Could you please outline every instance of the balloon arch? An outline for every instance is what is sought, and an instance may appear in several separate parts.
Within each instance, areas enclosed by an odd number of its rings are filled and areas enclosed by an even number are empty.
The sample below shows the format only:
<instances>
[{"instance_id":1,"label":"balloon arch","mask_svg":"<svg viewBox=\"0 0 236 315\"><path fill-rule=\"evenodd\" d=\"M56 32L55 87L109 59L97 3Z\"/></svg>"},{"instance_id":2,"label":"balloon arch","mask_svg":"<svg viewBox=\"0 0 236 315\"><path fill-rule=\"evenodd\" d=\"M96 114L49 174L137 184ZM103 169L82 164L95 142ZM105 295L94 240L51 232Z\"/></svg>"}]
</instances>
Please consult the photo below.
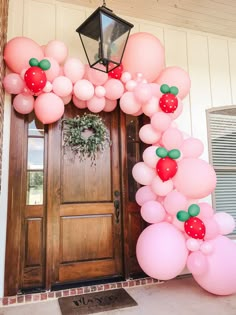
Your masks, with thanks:
<instances>
[{"instance_id":1,"label":"balloon arch","mask_svg":"<svg viewBox=\"0 0 236 315\"><path fill-rule=\"evenodd\" d=\"M139 136L144 143L151 145L143 152L143 160L135 165L132 172L135 180L143 186L136 192L136 201L141 207L141 214L144 220L150 224L141 234L137 243L137 257L142 270L150 276L162 280L175 278L187 266L197 283L206 290L217 295L227 295L236 293L236 244L225 236L234 230L235 224L233 217L225 212L215 212L211 205L200 200L213 192L216 185L216 175L212 166L200 158L204 148L201 140L187 136L179 130L174 120L181 114L183 107L182 101L189 92L191 83L188 73L179 67L165 67L164 47L156 37L148 33L136 33L129 37L121 66L108 74L91 68L76 58L68 58L68 49L62 41L53 40L43 47L27 37L15 37L7 43L4 52L4 59L9 71L2 82L6 92L15 95L13 105L16 111L22 114L28 114L34 110L37 118L45 125L58 121L63 115L65 105L72 101L75 106L81 109L88 108L93 114L103 111L110 112L114 110L120 98L120 108L124 113L136 116L144 114L150 118L150 123L140 127Z\"/></svg>"}]
</instances>

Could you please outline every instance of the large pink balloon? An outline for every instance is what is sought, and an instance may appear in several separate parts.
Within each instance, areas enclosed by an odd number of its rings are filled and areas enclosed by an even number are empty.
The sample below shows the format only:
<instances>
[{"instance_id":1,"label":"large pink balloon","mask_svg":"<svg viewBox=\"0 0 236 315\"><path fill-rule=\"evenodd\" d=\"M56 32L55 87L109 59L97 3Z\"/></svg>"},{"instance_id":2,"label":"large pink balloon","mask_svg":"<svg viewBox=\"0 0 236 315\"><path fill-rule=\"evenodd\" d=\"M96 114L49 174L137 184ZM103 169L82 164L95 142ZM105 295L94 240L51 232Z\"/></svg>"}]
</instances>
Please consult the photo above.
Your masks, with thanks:
<instances>
[{"instance_id":1,"label":"large pink balloon","mask_svg":"<svg viewBox=\"0 0 236 315\"><path fill-rule=\"evenodd\" d=\"M13 73L14 72L20 74L23 69L26 69L30 67L29 62L30 58L35 58L39 60L39 61L43 59L44 56L41 47L35 42L33 40L26 37L16 37L7 42L4 51L4 59L9 69L11 69Z\"/></svg>"},{"instance_id":2,"label":"large pink balloon","mask_svg":"<svg viewBox=\"0 0 236 315\"><path fill-rule=\"evenodd\" d=\"M187 200L185 196L181 193L177 191L170 191L172 192L168 193L164 200L164 206L167 212L172 215L176 215L176 213L180 210L185 210L187 205Z\"/></svg>"},{"instance_id":3,"label":"large pink balloon","mask_svg":"<svg viewBox=\"0 0 236 315\"><path fill-rule=\"evenodd\" d=\"M186 158L178 162L178 170L176 174L172 179L177 190L189 198L198 199L203 198L207 196L215 189L216 185L216 175L213 167L203 160L194 158Z\"/></svg>"},{"instance_id":4,"label":"large pink balloon","mask_svg":"<svg viewBox=\"0 0 236 315\"><path fill-rule=\"evenodd\" d=\"M194 276L201 275L207 272L208 266L207 259L204 254L200 251L196 251L192 253L191 253L188 258L187 261L187 266L189 270Z\"/></svg>"},{"instance_id":5,"label":"large pink balloon","mask_svg":"<svg viewBox=\"0 0 236 315\"><path fill-rule=\"evenodd\" d=\"M153 115L152 114L151 120L151 124L154 129L158 131L164 131L168 129L172 121L169 115L163 112L158 112Z\"/></svg>"},{"instance_id":6,"label":"large pink balloon","mask_svg":"<svg viewBox=\"0 0 236 315\"><path fill-rule=\"evenodd\" d=\"M141 215L143 219L147 222L152 224L154 223L158 223L162 221L164 221L166 214L165 210L161 204L157 201L147 201L141 208Z\"/></svg>"},{"instance_id":7,"label":"large pink balloon","mask_svg":"<svg viewBox=\"0 0 236 315\"><path fill-rule=\"evenodd\" d=\"M156 175L156 173L154 169L150 168L143 162L139 162L135 164L132 170L132 174L135 180L142 185L150 185L153 179Z\"/></svg>"},{"instance_id":8,"label":"large pink balloon","mask_svg":"<svg viewBox=\"0 0 236 315\"><path fill-rule=\"evenodd\" d=\"M59 64L64 62L68 54L68 49L66 45L61 41L56 40L52 40L45 46L44 51L46 57L51 57L55 59Z\"/></svg>"},{"instance_id":9,"label":"large pink balloon","mask_svg":"<svg viewBox=\"0 0 236 315\"><path fill-rule=\"evenodd\" d=\"M143 32L139 32L131 35L128 40L126 48L124 54L122 63L124 70L130 72L134 76L137 72L142 73L144 78L150 82L154 81L158 76L164 67L164 49L161 43L158 38L151 34Z\"/></svg>"},{"instance_id":10,"label":"large pink balloon","mask_svg":"<svg viewBox=\"0 0 236 315\"><path fill-rule=\"evenodd\" d=\"M131 115L137 113L141 108L141 104L138 103L135 98L133 93L131 92L125 92L122 96L120 100L120 107L123 112Z\"/></svg>"},{"instance_id":11,"label":"large pink balloon","mask_svg":"<svg viewBox=\"0 0 236 315\"><path fill-rule=\"evenodd\" d=\"M146 148L143 153L143 160L149 167L154 168L155 168L157 163L159 159L160 158L156 155L156 151L158 147L156 146L150 146Z\"/></svg>"},{"instance_id":12,"label":"large pink balloon","mask_svg":"<svg viewBox=\"0 0 236 315\"><path fill-rule=\"evenodd\" d=\"M34 107L34 98L32 95L24 93L16 95L13 101L13 106L15 110L19 113L24 114L28 114L33 111Z\"/></svg>"},{"instance_id":13,"label":"large pink balloon","mask_svg":"<svg viewBox=\"0 0 236 315\"><path fill-rule=\"evenodd\" d=\"M85 65L77 58L68 58L65 63L63 68L65 76L67 76L71 81L73 83L77 82L77 81L82 79L85 73Z\"/></svg>"},{"instance_id":14,"label":"large pink balloon","mask_svg":"<svg viewBox=\"0 0 236 315\"><path fill-rule=\"evenodd\" d=\"M117 100L110 100L106 98L105 99L105 106L103 110L103 111L108 112L110 112L114 110L117 106Z\"/></svg>"},{"instance_id":15,"label":"large pink balloon","mask_svg":"<svg viewBox=\"0 0 236 315\"><path fill-rule=\"evenodd\" d=\"M142 109L145 115L151 117L157 112L159 111L159 99L157 97L153 96L149 101L144 104L142 104Z\"/></svg>"},{"instance_id":16,"label":"large pink balloon","mask_svg":"<svg viewBox=\"0 0 236 315\"><path fill-rule=\"evenodd\" d=\"M152 200L156 200L157 198L156 194L151 190L150 186L143 186L137 190L135 197L136 202L141 206L145 203Z\"/></svg>"},{"instance_id":17,"label":"large pink balloon","mask_svg":"<svg viewBox=\"0 0 236 315\"><path fill-rule=\"evenodd\" d=\"M203 143L198 139L190 137L190 138L185 139L182 144L180 148L181 153L184 158L191 157L196 157L196 158L200 156L203 152L204 148Z\"/></svg>"},{"instance_id":18,"label":"large pink balloon","mask_svg":"<svg viewBox=\"0 0 236 315\"><path fill-rule=\"evenodd\" d=\"M77 81L74 86L73 90L75 95L78 99L86 101L92 98L94 94L94 87L92 83L87 80L83 79L78 81Z\"/></svg>"},{"instance_id":19,"label":"large pink balloon","mask_svg":"<svg viewBox=\"0 0 236 315\"><path fill-rule=\"evenodd\" d=\"M105 99L104 97L100 98L96 97L98 96L94 96L89 100L87 102L87 106L90 111L94 113L96 113L100 112L104 109L105 105Z\"/></svg>"},{"instance_id":20,"label":"large pink balloon","mask_svg":"<svg viewBox=\"0 0 236 315\"><path fill-rule=\"evenodd\" d=\"M176 86L179 90L179 92L177 96L181 99L182 99L189 93L191 85L191 83L189 75L186 71L178 67L168 67L163 70L159 76L156 81L159 85L166 84L170 86Z\"/></svg>"},{"instance_id":21,"label":"large pink balloon","mask_svg":"<svg viewBox=\"0 0 236 315\"><path fill-rule=\"evenodd\" d=\"M79 99L78 99L74 94L72 98L73 102L73 103L77 108L82 109L86 108L87 106L87 102Z\"/></svg>"},{"instance_id":22,"label":"large pink balloon","mask_svg":"<svg viewBox=\"0 0 236 315\"><path fill-rule=\"evenodd\" d=\"M169 223L165 222L154 224L149 226L143 231L139 237L136 248L137 258L140 266L145 273L154 278L161 280L168 280L173 278L177 276L182 271L185 266L187 258L188 252L185 243L185 239L183 235L179 230Z\"/></svg>"},{"instance_id":23,"label":"large pink balloon","mask_svg":"<svg viewBox=\"0 0 236 315\"><path fill-rule=\"evenodd\" d=\"M124 87L120 80L114 79L109 79L104 85L104 87L106 91L106 98L110 99L111 100L116 100L120 98L123 95L124 91Z\"/></svg>"},{"instance_id":24,"label":"large pink balloon","mask_svg":"<svg viewBox=\"0 0 236 315\"><path fill-rule=\"evenodd\" d=\"M35 108L35 114L40 121L44 124L49 124L55 122L61 118L64 113L64 104L61 98L55 94L53 93L43 93L39 95L35 101L34 110Z\"/></svg>"},{"instance_id":25,"label":"large pink balloon","mask_svg":"<svg viewBox=\"0 0 236 315\"><path fill-rule=\"evenodd\" d=\"M163 133L162 138L162 142L166 149L169 150L175 149L179 149L183 141L183 136L181 132L181 131L176 128L169 128Z\"/></svg>"},{"instance_id":26,"label":"large pink balloon","mask_svg":"<svg viewBox=\"0 0 236 315\"><path fill-rule=\"evenodd\" d=\"M204 289L209 292L218 295L228 295L236 293L236 270L235 266L236 256L236 243L224 236L219 236L215 239L208 242L213 246L213 250L211 254L206 256L208 267L207 271L200 275L193 275L198 284Z\"/></svg>"},{"instance_id":27,"label":"large pink balloon","mask_svg":"<svg viewBox=\"0 0 236 315\"><path fill-rule=\"evenodd\" d=\"M141 127L139 131L139 136L142 142L146 143L147 144L153 144L157 143L157 142L160 138L161 137L161 133L158 131L152 128L151 124L146 124Z\"/></svg>"},{"instance_id":28,"label":"large pink balloon","mask_svg":"<svg viewBox=\"0 0 236 315\"><path fill-rule=\"evenodd\" d=\"M26 86L24 81L19 74L15 73L10 73L4 77L3 81L3 85L7 93L12 94L18 94L22 92Z\"/></svg>"},{"instance_id":29,"label":"large pink balloon","mask_svg":"<svg viewBox=\"0 0 236 315\"><path fill-rule=\"evenodd\" d=\"M61 97L65 97L71 94L73 89L72 83L69 78L68 78L65 76L60 76L56 78L55 78L52 84L53 92L57 95Z\"/></svg>"},{"instance_id":30,"label":"large pink balloon","mask_svg":"<svg viewBox=\"0 0 236 315\"><path fill-rule=\"evenodd\" d=\"M228 213L224 212L218 212L214 214L214 219L217 223L219 227L220 234L225 235L232 233L235 227L235 221L233 217L233 216Z\"/></svg>"}]
</instances>

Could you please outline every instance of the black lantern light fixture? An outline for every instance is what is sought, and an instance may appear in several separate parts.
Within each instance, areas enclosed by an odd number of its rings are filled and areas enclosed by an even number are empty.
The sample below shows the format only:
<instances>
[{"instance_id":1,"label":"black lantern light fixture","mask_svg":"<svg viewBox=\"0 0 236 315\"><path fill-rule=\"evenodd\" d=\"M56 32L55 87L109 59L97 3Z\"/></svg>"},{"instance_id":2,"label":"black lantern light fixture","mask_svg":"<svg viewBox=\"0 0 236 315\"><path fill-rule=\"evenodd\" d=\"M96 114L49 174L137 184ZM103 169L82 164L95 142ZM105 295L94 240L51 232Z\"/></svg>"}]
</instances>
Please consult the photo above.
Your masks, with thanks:
<instances>
[{"instance_id":1,"label":"black lantern light fixture","mask_svg":"<svg viewBox=\"0 0 236 315\"><path fill-rule=\"evenodd\" d=\"M118 67L121 63L130 31L133 25L117 16L109 9L106 6L105 0L103 1L103 5L95 10L76 30L79 34L87 59L90 67L107 73Z\"/></svg>"}]
</instances>

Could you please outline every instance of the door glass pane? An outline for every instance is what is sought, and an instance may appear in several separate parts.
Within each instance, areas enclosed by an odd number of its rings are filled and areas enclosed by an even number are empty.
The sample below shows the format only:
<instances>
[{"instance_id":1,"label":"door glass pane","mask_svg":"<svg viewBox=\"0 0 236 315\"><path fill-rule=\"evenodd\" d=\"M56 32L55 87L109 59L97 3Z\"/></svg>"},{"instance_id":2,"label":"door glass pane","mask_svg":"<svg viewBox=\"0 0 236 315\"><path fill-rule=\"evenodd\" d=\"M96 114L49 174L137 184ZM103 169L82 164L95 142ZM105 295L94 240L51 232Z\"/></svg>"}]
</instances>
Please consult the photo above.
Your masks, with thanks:
<instances>
[{"instance_id":1,"label":"door glass pane","mask_svg":"<svg viewBox=\"0 0 236 315\"><path fill-rule=\"evenodd\" d=\"M28 158L27 169L30 170L41 170L43 169L44 159L44 138L28 138Z\"/></svg>"},{"instance_id":2,"label":"door glass pane","mask_svg":"<svg viewBox=\"0 0 236 315\"><path fill-rule=\"evenodd\" d=\"M28 135L31 136L44 136L44 125L39 121L37 119L33 113L32 112L29 116L28 121Z\"/></svg>"},{"instance_id":3,"label":"door glass pane","mask_svg":"<svg viewBox=\"0 0 236 315\"><path fill-rule=\"evenodd\" d=\"M27 205L36 205L43 204L43 171L28 171L27 174Z\"/></svg>"}]
</instances>

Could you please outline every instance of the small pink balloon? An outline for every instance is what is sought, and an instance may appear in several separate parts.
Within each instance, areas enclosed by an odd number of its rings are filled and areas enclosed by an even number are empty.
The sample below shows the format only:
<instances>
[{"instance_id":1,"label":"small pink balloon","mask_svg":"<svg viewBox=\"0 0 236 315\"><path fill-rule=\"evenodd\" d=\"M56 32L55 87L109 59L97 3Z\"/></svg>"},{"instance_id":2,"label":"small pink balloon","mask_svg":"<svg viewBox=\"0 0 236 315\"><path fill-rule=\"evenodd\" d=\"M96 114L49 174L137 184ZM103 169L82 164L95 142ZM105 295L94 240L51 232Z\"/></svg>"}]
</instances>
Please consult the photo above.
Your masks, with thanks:
<instances>
[{"instance_id":1,"label":"small pink balloon","mask_svg":"<svg viewBox=\"0 0 236 315\"><path fill-rule=\"evenodd\" d=\"M175 149L179 149L183 142L183 136L181 132L176 128L169 128L163 133L162 138L162 142L166 149L169 150Z\"/></svg>"},{"instance_id":2,"label":"small pink balloon","mask_svg":"<svg viewBox=\"0 0 236 315\"><path fill-rule=\"evenodd\" d=\"M133 80L129 80L126 84L125 86L126 90L130 92L134 91L135 87L137 86L137 82Z\"/></svg>"},{"instance_id":3,"label":"small pink balloon","mask_svg":"<svg viewBox=\"0 0 236 315\"><path fill-rule=\"evenodd\" d=\"M48 81L52 82L59 74L60 72L60 67L57 61L54 59L50 57L46 57L48 58L43 58L49 61L51 65L49 69L45 71L46 76Z\"/></svg>"},{"instance_id":4,"label":"small pink balloon","mask_svg":"<svg viewBox=\"0 0 236 315\"><path fill-rule=\"evenodd\" d=\"M235 221L233 217L233 216L228 213L224 212L218 212L214 214L214 219L217 223L219 227L219 230L220 234L225 235L232 233L235 228Z\"/></svg>"},{"instance_id":5,"label":"small pink balloon","mask_svg":"<svg viewBox=\"0 0 236 315\"><path fill-rule=\"evenodd\" d=\"M143 114L142 108L140 108L137 112L133 113L133 116L139 116Z\"/></svg>"},{"instance_id":6,"label":"small pink balloon","mask_svg":"<svg viewBox=\"0 0 236 315\"><path fill-rule=\"evenodd\" d=\"M154 113L151 118L151 124L154 129L158 131L163 131L167 130L170 126L172 121L168 114L167 114L163 112L156 112L158 113Z\"/></svg>"},{"instance_id":7,"label":"small pink balloon","mask_svg":"<svg viewBox=\"0 0 236 315\"><path fill-rule=\"evenodd\" d=\"M136 182L137 181L139 184L144 185L150 185L154 177L156 177L156 173L153 169L148 167L144 162L139 162L135 164L132 170L132 174Z\"/></svg>"},{"instance_id":8,"label":"small pink balloon","mask_svg":"<svg viewBox=\"0 0 236 315\"><path fill-rule=\"evenodd\" d=\"M135 87L134 91L134 95L136 99L139 103L145 103L149 101L151 99L152 95L152 91L150 85L146 83L140 83Z\"/></svg>"},{"instance_id":9,"label":"small pink balloon","mask_svg":"<svg viewBox=\"0 0 236 315\"><path fill-rule=\"evenodd\" d=\"M163 182L158 176L154 176L156 177L152 180L151 185L152 190L159 196L165 196L173 190L173 184L172 180L170 180Z\"/></svg>"},{"instance_id":10,"label":"small pink balloon","mask_svg":"<svg viewBox=\"0 0 236 315\"><path fill-rule=\"evenodd\" d=\"M201 243L200 243L198 239L190 238L188 240L187 238L186 245L188 250L193 252L194 251L198 251L200 248Z\"/></svg>"},{"instance_id":11,"label":"small pink balloon","mask_svg":"<svg viewBox=\"0 0 236 315\"><path fill-rule=\"evenodd\" d=\"M157 163L159 159L160 158L156 155L156 151L158 147L159 146L148 146L144 151L142 156L143 158L143 160L149 167L154 168L155 168Z\"/></svg>"},{"instance_id":12,"label":"small pink balloon","mask_svg":"<svg viewBox=\"0 0 236 315\"><path fill-rule=\"evenodd\" d=\"M94 113L98 113L102 111L104 109L105 105L105 99L104 97L100 97L98 98L97 96L93 96L92 98L87 101L87 106L90 111Z\"/></svg>"},{"instance_id":13,"label":"small pink balloon","mask_svg":"<svg viewBox=\"0 0 236 315\"><path fill-rule=\"evenodd\" d=\"M162 93L160 90L160 85L156 83L149 83L150 88L151 86L152 94L153 96L159 99L163 94Z\"/></svg>"},{"instance_id":14,"label":"small pink balloon","mask_svg":"<svg viewBox=\"0 0 236 315\"><path fill-rule=\"evenodd\" d=\"M152 128L151 124L146 124L141 127L139 131L139 137L141 140L143 142L147 144L155 144L161 137L161 133Z\"/></svg>"},{"instance_id":15,"label":"small pink balloon","mask_svg":"<svg viewBox=\"0 0 236 315\"><path fill-rule=\"evenodd\" d=\"M10 73L4 77L3 81L3 85L7 93L12 94L18 94L22 92L23 92L24 89L26 85L25 86L25 81L23 80L19 74L15 73Z\"/></svg>"},{"instance_id":16,"label":"small pink balloon","mask_svg":"<svg viewBox=\"0 0 236 315\"><path fill-rule=\"evenodd\" d=\"M68 58L65 63L64 65L63 72L64 70L64 75L70 79L72 83L76 83L78 81L82 79L85 73L85 67L83 63L77 58Z\"/></svg>"},{"instance_id":17,"label":"small pink balloon","mask_svg":"<svg viewBox=\"0 0 236 315\"><path fill-rule=\"evenodd\" d=\"M34 98L32 95L24 93L23 93L16 95L13 101L13 106L16 111L21 114L28 114L32 112L34 108Z\"/></svg>"},{"instance_id":18,"label":"small pink balloon","mask_svg":"<svg viewBox=\"0 0 236 315\"><path fill-rule=\"evenodd\" d=\"M104 97L106 93L106 91L104 87L102 86L96 86L95 89L95 96L98 97Z\"/></svg>"},{"instance_id":19,"label":"small pink balloon","mask_svg":"<svg viewBox=\"0 0 236 315\"><path fill-rule=\"evenodd\" d=\"M136 202L141 206L145 204L146 202L151 201L155 201L157 197L155 193L152 190L150 186L144 186L140 188L139 188L136 193L135 198Z\"/></svg>"},{"instance_id":20,"label":"small pink balloon","mask_svg":"<svg viewBox=\"0 0 236 315\"><path fill-rule=\"evenodd\" d=\"M220 233L219 227L216 221L212 218L210 219L203 219L203 223L204 223L206 229L206 233L204 239L206 240L210 240L216 238Z\"/></svg>"},{"instance_id":21,"label":"small pink balloon","mask_svg":"<svg viewBox=\"0 0 236 315\"><path fill-rule=\"evenodd\" d=\"M63 101L64 105L66 105L70 103L72 99L72 94L70 94L64 97L61 97L62 101Z\"/></svg>"},{"instance_id":22,"label":"small pink balloon","mask_svg":"<svg viewBox=\"0 0 236 315\"><path fill-rule=\"evenodd\" d=\"M76 82L73 89L74 91L75 96L79 99L86 101L92 98L94 94L94 87L92 83L87 80L83 79Z\"/></svg>"},{"instance_id":23,"label":"small pink balloon","mask_svg":"<svg viewBox=\"0 0 236 315\"><path fill-rule=\"evenodd\" d=\"M207 219L211 219L212 218L214 213L214 209L211 206L211 205L206 202L201 202L197 205L200 207L200 212L198 216L201 220Z\"/></svg>"},{"instance_id":24,"label":"small pink balloon","mask_svg":"<svg viewBox=\"0 0 236 315\"><path fill-rule=\"evenodd\" d=\"M44 53L46 57L51 57L57 61L60 64L64 62L68 54L68 50L66 45L61 41L56 40L53 40L49 41L44 50Z\"/></svg>"},{"instance_id":25,"label":"small pink balloon","mask_svg":"<svg viewBox=\"0 0 236 315\"><path fill-rule=\"evenodd\" d=\"M87 104L86 101L81 100L79 99L74 95L73 94L72 101L73 99L73 103L77 108L82 109L83 109L87 108Z\"/></svg>"},{"instance_id":26,"label":"small pink balloon","mask_svg":"<svg viewBox=\"0 0 236 315\"><path fill-rule=\"evenodd\" d=\"M118 103L117 104L117 100L110 100L106 98L105 99L105 106L103 110L103 111L107 112L111 112L116 108Z\"/></svg>"},{"instance_id":27,"label":"small pink balloon","mask_svg":"<svg viewBox=\"0 0 236 315\"><path fill-rule=\"evenodd\" d=\"M190 254L187 260L187 266L189 270L194 276L201 275L207 272L208 268L209 268L206 257L205 256L201 251L195 251Z\"/></svg>"},{"instance_id":28,"label":"small pink balloon","mask_svg":"<svg viewBox=\"0 0 236 315\"><path fill-rule=\"evenodd\" d=\"M68 78L64 76L57 76L59 77L55 78L52 84L53 92L57 95L61 97L65 97L71 94L73 89L73 87L72 83L69 78Z\"/></svg>"},{"instance_id":29,"label":"small pink balloon","mask_svg":"<svg viewBox=\"0 0 236 315\"><path fill-rule=\"evenodd\" d=\"M45 87L43 88L43 92L48 93L52 91L52 83L49 81L47 81Z\"/></svg>"},{"instance_id":30,"label":"small pink balloon","mask_svg":"<svg viewBox=\"0 0 236 315\"><path fill-rule=\"evenodd\" d=\"M155 113L159 111L159 100L158 98L153 96L147 103L143 104L142 105L142 109L145 115L149 117L152 117Z\"/></svg>"},{"instance_id":31,"label":"small pink balloon","mask_svg":"<svg viewBox=\"0 0 236 315\"><path fill-rule=\"evenodd\" d=\"M190 137L192 138L185 139L182 144L180 148L180 150L182 154L183 157L195 157L195 158L199 157L203 153L204 149L203 143L198 139L194 138Z\"/></svg>"},{"instance_id":32,"label":"small pink balloon","mask_svg":"<svg viewBox=\"0 0 236 315\"><path fill-rule=\"evenodd\" d=\"M132 77L130 73L128 72L123 72L121 76L121 81L124 83L126 83L132 79Z\"/></svg>"},{"instance_id":33,"label":"small pink balloon","mask_svg":"<svg viewBox=\"0 0 236 315\"><path fill-rule=\"evenodd\" d=\"M127 114L131 115L137 112L141 109L141 104L140 104L136 101L133 93L131 92L126 92L121 96L120 101L120 107L123 112Z\"/></svg>"},{"instance_id":34,"label":"small pink balloon","mask_svg":"<svg viewBox=\"0 0 236 315\"><path fill-rule=\"evenodd\" d=\"M99 70L94 69L89 67L87 70L87 74L88 80L92 83L97 86L98 85L104 85L108 79L108 74Z\"/></svg>"},{"instance_id":35,"label":"small pink balloon","mask_svg":"<svg viewBox=\"0 0 236 315\"><path fill-rule=\"evenodd\" d=\"M213 246L210 242L206 241L204 242L200 245L200 250L204 255L208 255L212 254L213 251L213 249L214 251Z\"/></svg>"},{"instance_id":36,"label":"small pink balloon","mask_svg":"<svg viewBox=\"0 0 236 315\"><path fill-rule=\"evenodd\" d=\"M172 192L168 193L164 200L164 206L167 212L170 214L175 216L180 209L185 210L187 206L187 200L185 196L181 193L177 191L170 191Z\"/></svg>"},{"instance_id":37,"label":"small pink balloon","mask_svg":"<svg viewBox=\"0 0 236 315\"><path fill-rule=\"evenodd\" d=\"M120 99L124 92L124 87L120 80L114 79L109 79L104 85L104 87L106 91L106 98L110 99L111 100L115 100Z\"/></svg>"},{"instance_id":38,"label":"small pink balloon","mask_svg":"<svg viewBox=\"0 0 236 315\"><path fill-rule=\"evenodd\" d=\"M155 201L147 201L141 208L141 215L143 219L147 222L152 224L154 223L158 223L164 221L166 214L165 210L161 204L159 202Z\"/></svg>"}]
</instances>

